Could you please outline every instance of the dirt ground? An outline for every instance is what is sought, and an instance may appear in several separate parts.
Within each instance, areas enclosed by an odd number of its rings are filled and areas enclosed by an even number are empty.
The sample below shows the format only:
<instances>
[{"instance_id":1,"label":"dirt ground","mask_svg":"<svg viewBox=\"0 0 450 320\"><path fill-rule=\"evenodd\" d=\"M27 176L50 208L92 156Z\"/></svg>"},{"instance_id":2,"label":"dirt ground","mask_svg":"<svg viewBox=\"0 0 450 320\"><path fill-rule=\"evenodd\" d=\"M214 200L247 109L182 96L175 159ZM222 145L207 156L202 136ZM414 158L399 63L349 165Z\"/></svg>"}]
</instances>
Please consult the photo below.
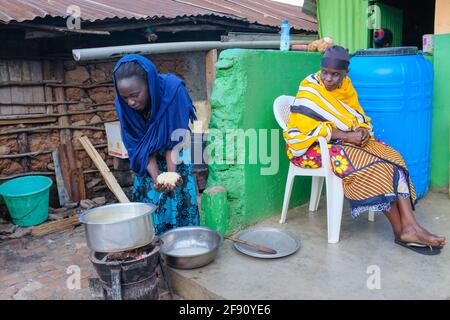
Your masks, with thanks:
<instances>
[{"instance_id":1,"label":"dirt ground","mask_svg":"<svg viewBox=\"0 0 450 320\"><path fill-rule=\"evenodd\" d=\"M88 277L97 277L94 269L88 257L90 251L86 244L83 227L79 226L73 230L65 231L38 238L34 237L26 237L0 243L0 300L19 300L30 299L37 300L89 300L94 299L91 295L88 283ZM160 292L160 299L168 299L168 292L161 287Z\"/></svg>"}]
</instances>

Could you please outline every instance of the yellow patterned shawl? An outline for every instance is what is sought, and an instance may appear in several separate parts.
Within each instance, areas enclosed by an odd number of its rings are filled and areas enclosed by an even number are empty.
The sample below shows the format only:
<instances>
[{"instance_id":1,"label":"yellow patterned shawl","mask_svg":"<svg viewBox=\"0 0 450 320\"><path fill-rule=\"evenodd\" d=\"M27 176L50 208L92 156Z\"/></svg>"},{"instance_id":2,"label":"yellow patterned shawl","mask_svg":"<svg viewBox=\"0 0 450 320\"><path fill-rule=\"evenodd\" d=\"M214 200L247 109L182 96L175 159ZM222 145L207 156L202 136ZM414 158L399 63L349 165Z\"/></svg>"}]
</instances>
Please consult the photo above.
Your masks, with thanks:
<instances>
[{"instance_id":1,"label":"yellow patterned shawl","mask_svg":"<svg viewBox=\"0 0 450 320\"><path fill-rule=\"evenodd\" d=\"M306 153L307 149L321 136L330 141L332 129L337 128L343 131L351 131L359 127L367 128L373 137L370 119L364 112L358 101L358 97L349 77L343 79L341 87L332 91L328 91L321 80L319 73L310 75L300 83L300 87L295 100L291 106L291 112L287 126L287 130L283 134L288 146L287 154L289 158L298 157Z\"/></svg>"}]
</instances>

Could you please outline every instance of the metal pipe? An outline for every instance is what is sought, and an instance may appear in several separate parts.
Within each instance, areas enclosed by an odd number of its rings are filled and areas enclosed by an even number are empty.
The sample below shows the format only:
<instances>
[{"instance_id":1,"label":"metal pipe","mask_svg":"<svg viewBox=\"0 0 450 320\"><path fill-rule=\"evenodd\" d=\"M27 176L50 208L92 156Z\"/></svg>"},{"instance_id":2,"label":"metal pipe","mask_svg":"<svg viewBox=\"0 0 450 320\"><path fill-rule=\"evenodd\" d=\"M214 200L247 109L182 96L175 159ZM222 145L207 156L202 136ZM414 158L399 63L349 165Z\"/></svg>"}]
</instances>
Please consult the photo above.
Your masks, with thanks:
<instances>
[{"instance_id":1,"label":"metal pipe","mask_svg":"<svg viewBox=\"0 0 450 320\"><path fill-rule=\"evenodd\" d=\"M83 49L76 49L72 50L73 56L76 61L81 61L103 59L117 57L132 53L148 55L149 54L171 53L178 52L201 51L208 51L214 49L247 48L260 49L279 48L280 42L278 41L241 41L231 42L209 41L199 41L195 42L175 42L169 43L147 44L120 46L103 47ZM307 44L311 41L303 40L295 40L290 43L296 45L303 44Z\"/></svg>"}]
</instances>

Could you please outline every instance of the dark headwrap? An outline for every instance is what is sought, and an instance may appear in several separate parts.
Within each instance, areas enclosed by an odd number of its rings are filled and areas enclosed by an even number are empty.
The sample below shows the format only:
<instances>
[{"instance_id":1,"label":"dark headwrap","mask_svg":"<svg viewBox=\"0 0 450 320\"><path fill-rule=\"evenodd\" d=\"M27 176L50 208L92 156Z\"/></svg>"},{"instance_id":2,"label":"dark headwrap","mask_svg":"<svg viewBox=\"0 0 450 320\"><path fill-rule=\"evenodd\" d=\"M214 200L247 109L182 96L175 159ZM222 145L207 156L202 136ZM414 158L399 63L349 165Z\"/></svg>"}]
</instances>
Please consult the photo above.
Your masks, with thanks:
<instances>
[{"instance_id":1,"label":"dark headwrap","mask_svg":"<svg viewBox=\"0 0 450 320\"><path fill-rule=\"evenodd\" d=\"M157 70L151 61L144 57L136 54L132 54L126 56L119 60L114 69L114 73L123 63L134 61L140 65L145 71L147 75L149 95L151 100L151 116L148 122L136 111L129 107L127 103L117 92L117 83L115 80L116 93L115 106L121 124L123 140L125 146L128 152L132 170L139 176L145 175L150 155L163 150L171 149L183 139L181 138L175 141L171 140L171 134L178 129L189 129L189 121L195 120L195 110L184 83L176 76L172 74L158 74Z\"/></svg>"},{"instance_id":2,"label":"dark headwrap","mask_svg":"<svg viewBox=\"0 0 450 320\"><path fill-rule=\"evenodd\" d=\"M392 32L388 29L384 28L385 29L378 29L374 31L373 37L374 47L377 48L381 48L393 45L392 44L393 36Z\"/></svg>"},{"instance_id":3,"label":"dark headwrap","mask_svg":"<svg viewBox=\"0 0 450 320\"><path fill-rule=\"evenodd\" d=\"M349 55L348 50L338 45L334 45L326 50L322 59L321 66L326 68L330 68L340 70L347 70L350 62L349 63L350 58Z\"/></svg>"}]
</instances>

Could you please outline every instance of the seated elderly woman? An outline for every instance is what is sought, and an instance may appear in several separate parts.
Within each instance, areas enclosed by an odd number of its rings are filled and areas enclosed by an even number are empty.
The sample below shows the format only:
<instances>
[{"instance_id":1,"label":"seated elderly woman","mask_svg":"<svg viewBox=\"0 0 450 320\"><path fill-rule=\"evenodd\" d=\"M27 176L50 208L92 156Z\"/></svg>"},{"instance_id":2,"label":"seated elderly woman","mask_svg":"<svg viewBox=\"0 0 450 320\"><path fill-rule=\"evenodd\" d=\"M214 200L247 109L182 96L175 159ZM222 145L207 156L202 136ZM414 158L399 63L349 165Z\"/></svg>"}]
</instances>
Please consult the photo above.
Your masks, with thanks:
<instances>
[{"instance_id":1,"label":"seated elderly woman","mask_svg":"<svg viewBox=\"0 0 450 320\"><path fill-rule=\"evenodd\" d=\"M374 138L371 122L359 103L357 94L348 76L349 56L347 49L339 46L334 46L326 50L322 60L320 71L310 75L302 81L294 103L291 107L290 117L284 136L287 142L287 152L291 162L298 166L306 168L316 168L321 166L320 150L317 140L319 136L327 138L333 172L342 179L345 197L350 201L353 218L365 210L383 211L392 226L396 243L423 254L438 254L445 243L445 238L432 234L419 225L413 213L416 196L404 160L398 152L384 143Z\"/></svg>"}]
</instances>

